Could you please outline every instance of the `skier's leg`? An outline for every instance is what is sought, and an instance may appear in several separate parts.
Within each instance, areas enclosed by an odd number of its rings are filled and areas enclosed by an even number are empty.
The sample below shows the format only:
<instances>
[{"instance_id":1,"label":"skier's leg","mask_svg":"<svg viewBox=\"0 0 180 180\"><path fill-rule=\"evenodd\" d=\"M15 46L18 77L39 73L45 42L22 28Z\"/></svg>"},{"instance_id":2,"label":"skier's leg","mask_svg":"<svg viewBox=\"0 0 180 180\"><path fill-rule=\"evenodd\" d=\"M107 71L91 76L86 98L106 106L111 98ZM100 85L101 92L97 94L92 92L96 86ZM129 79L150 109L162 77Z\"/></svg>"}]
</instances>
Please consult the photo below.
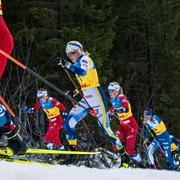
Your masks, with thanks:
<instances>
[{"instance_id":1,"label":"skier's leg","mask_svg":"<svg viewBox=\"0 0 180 180\"><path fill-rule=\"evenodd\" d=\"M83 91L83 93L86 99L89 104L93 109L98 119L98 124L100 128L100 129L105 137L119 150L121 150L120 154L124 154L125 152L123 149L123 147L118 137L116 137L114 133L112 131L110 127L110 123L108 113L108 109L107 104L106 97L101 87L97 87L99 88L92 88L85 91Z\"/></svg>"},{"instance_id":2,"label":"skier's leg","mask_svg":"<svg viewBox=\"0 0 180 180\"><path fill-rule=\"evenodd\" d=\"M147 157L149 166L155 168L156 167L155 164L153 155L154 153L158 148L158 146L156 142L154 141L148 146L147 151Z\"/></svg>"},{"instance_id":3,"label":"skier's leg","mask_svg":"<svg viewBox=\"0 0 180 180\"><path fill-rule=\"evenodd\" d=\"M136 139L138 128L138 126L133 116L127 120L125 120L127 124L127 128L126 139L126 150L129 155L133 157L135 152L135 147Z\"/></svg>"},{"instance_id":4,"label":"skier's leg","mask_svg":"<svg viewBox=\"0 0 180 180\"><path fill-rule=\"evenodd\" d=\"M173 170L177 169L176 168L175 160L174 159L171 154L171 141L169 137L169 135L167 135L165 139L164 141L164 139L160 140L160 143L162 146L163 147L166 158L169 163L169 165L168 169Z\"/></svg>"},{"instance_id":5,"label":"skier's leg","mask_svg":"<svg viewBox=\"0 0 180 180\"><path fill-rule=\"evenodd\" d=\"M48 150L49 149L53 149L53 136L52 136L54 129L52 125L54 124L50 122L49 123L49 127L44 137L44 140L47 145Z\"/></svg>"},{"instance_id":6,"label":"skier's leg","mask_svg":"<svg viewBox=\"0 0 180 180\"><path fill-rule=\"evenodd\" d=\"M124 146L125 140L125 132L123 128L122 127L121 125L117 131L116 130L116 135L120 140L120 141ZM119 153L115 145L112 144L112 146L113 150L117 153Z\"/></svg>"},{"instance_id":7,"label":"skier's leg","mask_svg":"<svg viewBox=\"0 0 180 180\"><path fill-rule=\"evenodd\" d=\"M76 131L75 128L76 124L80 121L89 113L89 109L90 109L87 105L83 99L78 103L81 104L83 106L83 107L82 107L78 105L74 105L74 106L69 113L65 120L63 127L65 131L67 136L66 136L69 143L69 145L77 145ZM84 106L86 108L83 108Z\"/></svg>"},{"instance_id":8,"label":"skier's leg","mask_svg":"<svg viewBox=\"0 0 180 180\"><path fill-rule=\"evenodd\" d=\"M125 131L121 125L120 126L117 132L116 133L116 134L119 138L122 144L125 143L125 133L126 135Z\"/></svg>"},{"instance_id":9,"label":"skier's leg","mask_svg":"<svg viewBox=\"0 0 180 180\"><path fill-rule=\"evenodd\" d=\"M60 135L60 130L62 127L62 118L59 116L55 118L57 119L55 123L54 121L54 130L52 136L53 140L53 144L57 147L63 146L62 145Z\"/></svg>"}]
</instances>

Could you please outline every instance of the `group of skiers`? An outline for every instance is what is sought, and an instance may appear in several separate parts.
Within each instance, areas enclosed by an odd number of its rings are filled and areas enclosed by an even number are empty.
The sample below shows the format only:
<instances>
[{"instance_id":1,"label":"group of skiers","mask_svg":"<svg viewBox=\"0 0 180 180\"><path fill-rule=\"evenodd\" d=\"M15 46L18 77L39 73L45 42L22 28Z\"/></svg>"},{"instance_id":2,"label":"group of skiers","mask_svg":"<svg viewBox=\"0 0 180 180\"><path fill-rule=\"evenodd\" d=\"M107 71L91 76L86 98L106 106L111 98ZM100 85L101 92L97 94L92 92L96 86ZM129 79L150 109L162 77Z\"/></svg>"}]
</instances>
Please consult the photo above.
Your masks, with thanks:
<instances>
[{"instance_id":1,"label":"group of skiers","mask_svg":"<svg viewBox=\"0 0 180 180\"><path fill-rule=\"evenodd\" d=\"M69 70L74 73L80 87L81 88L76 90L81 94L81 100L76 104L73 107L68 113L66 107L60 102L54 98L49 96L46 89L39 89L37 92L38 103L32 108L24 108L23 111L26 112L33 113L42 108L46 114L49 120L49 127L45 135L45 140L48 149L53 149L64 150L65 148L61 142L59 132L63 127L66 133L66 137L69 144L70 150L76 150L77 144L77 133L75 128L78 122L79 122L90 112L97 120L100 129L102 133L113 145L113 147L122 159L122 166L127 166L133 160L140 164L141 164L141 159L135 151L136 138L138 131L138 125L132 113L131 106L121 87L117 82L109 83L108 90L111 100L112 107L108 110L107 100L104 92L100 85L97 72L95 65L88 52L84 51L81 43L77 41L69 41L66 46L65 52L70 61L59 58L58 61L58 65ZM151 109L146 109L144 112L144 121L147 131L146 142L148 141L149 135L154 139L147 149L147 153L149 160L149 164L155 166L152 154L155 150L159 148L163 151L168 162L168 169L175 170L176 166L175 161L171 153L171 146L172 142L163 122L158 116L154 115ZM13 124L11 119L7 116L7 109L0 103L0 133L2 144L1 142L2 147L7 147L11 139L16 139L15 145L19 143L18 132ZM110 116L116 116L119 120L119 128L116 134L111 130L110 123ZM12 145L11 149L13 149L10 154L19 154L15 152L16 146ZM5 42L0 41L0 49L3 49ZM5 32L0 28L0 37ZM3 24L0 17L0 26L3 27ZM63 123L63 114L67 114L66 116ZM11 136L7 135L12 132L16 132ZM6 127L8 127L8 132L4 131ZM25 147L20 149L24 151ZM4 51L6 51L5 47Z\"/></svg>"},{"instance_id":2,"label":"group of skiers","mask_svg":"<svg viewBox=\"0 0 180 180\"><path fill-rule=\"evenodd\" d=\"M113 145L113 147L121 157L123 166L127 166L133 160L141 166L142 161L139 155L135 150L136 138L138 131L138 125L132 113L131 106L127 97L123 93L122 87L116 82L109 83L108 92L111 98L112 107L108 110L106 96L99 83L97 72L94 63L87 52L84 51L82 44L77 41L71 41L67 43L66 50L66 54L70 61L70 62L63 59L59 58L58 64L68 69L74 73L79 83L82 92L81 96L82 98L70 111L64 121L63 127L67 135L67 139L71 150L76 150L77 143L76 130L75 128L78 122L79 122L89 113L93 114L97 120L99 127L103 134ZM155 164L153 158L153 154L156 149L160 148L168 162L168 169L176 170L176 164L171 152L171 146L172 142L163 122L158 116L154 115L151 109L146 109L144 112L144 123L146 127L146 142L150 136L153 137L153 141L147 148L148 161L150 166L155 168ZM59 136L57 132L62 128L62 118L57 117L60 117L58 108L62 111L66 111L66 108L59 102L53 98L47 96L47 90L39 90L37 94L39 101L33 110L37 110L41 106L49 119L49 129L45 135L45 139L48 148L53 148L50 144L55 146L58 150L64 150L64 146L59 143L55 143ZM113 133L110 126L110 116L115 116L119 121L119 127L116 134ZM58 124L59 119L61 119L61 123ZM53 138L46 138L49 136ZM174 143L175 149L177 148ZM56 128L57 125L60 128Z\"/></svg>"}]
</instances>

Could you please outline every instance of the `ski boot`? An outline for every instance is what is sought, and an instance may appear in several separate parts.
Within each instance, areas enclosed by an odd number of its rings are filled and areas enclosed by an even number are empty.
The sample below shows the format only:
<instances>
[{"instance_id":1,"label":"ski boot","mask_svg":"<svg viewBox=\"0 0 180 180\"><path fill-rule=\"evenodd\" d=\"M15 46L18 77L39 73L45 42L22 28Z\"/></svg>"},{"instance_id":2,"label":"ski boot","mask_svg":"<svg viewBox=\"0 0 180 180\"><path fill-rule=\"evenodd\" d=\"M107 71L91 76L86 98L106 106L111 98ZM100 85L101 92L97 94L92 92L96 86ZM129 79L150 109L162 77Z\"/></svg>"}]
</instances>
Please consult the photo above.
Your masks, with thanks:
<instances>
[{"instance_id":1,"label":"ski boot","mask_svg":"<svg viewBox=\"0 0 180 180\"><path fill-rule=\"evenodd\" d=\"M14 155L14 152L11 148L7 147L6 148L0 149L0 155L3 156L8 156L9 157Z\"/></svg>"},{"instance_id":2,"label":"ski boot","mask_svg":"<svg viewBox=\"0 0 180 180\"><path fill-rule=\"evenodd\" d=\"M53 150L53 143L49 143L46 145L48 150Z\"/></svg>"},{"instance_id":3,"label":"ski boot","mask_svg":"<svg viewBox=\"0 0 180 180\"><path fill-rule=\"evenodd\" d=\"M128 168L129 166L129 164L131 160L127 153L126 152L124 147L125 146L121 147L122 148L118 150L118 153L121 158L121 164L120 168Z\"/></svg>"},{"instance_id":4,"label":"ski boot","mask_svg":"<svg viewBox=\"0 0 180 180\"><path fill-rule=\"evenodd\" d=\"M76 164L77 159L77 155L67 155L63 162L59 163L61 164L66 165L72 164ZM69 145L69 150L72 151L77 151L77 146L75 145Z\"/></svg>"},{"instance_id":5,"label":"ski boot","mask_svg":"<svg viewBox=\"0 0 180 180\"><path fill-rule=\"evenodd\" d=\"M134 154L134 156L130 156L132 160L131 165L132 167L136 168L140 167L138 168L145 168L145 167L139 154Z\"/></svg>"},{"instance_id":6,"label":"ski boot","mask_svg":"<svg viewBox=\"0 0 180 180\"><path fill-rule=\"evenodd\" d=\"M127 154L123 154L125 155L121 156L121 168L129 168L130 167L131 159Z\"/></svg>"},{"instance_id":7,"label":"ski boot","mask_svg":"<svg viewBox=\"0 0 180 180\"><path fill-rule=\"evenodd\" d=\"M62 145L57 148L57 149L61 151L64 151L65 149L64 145Z\"/></svg>"}]
</instances>

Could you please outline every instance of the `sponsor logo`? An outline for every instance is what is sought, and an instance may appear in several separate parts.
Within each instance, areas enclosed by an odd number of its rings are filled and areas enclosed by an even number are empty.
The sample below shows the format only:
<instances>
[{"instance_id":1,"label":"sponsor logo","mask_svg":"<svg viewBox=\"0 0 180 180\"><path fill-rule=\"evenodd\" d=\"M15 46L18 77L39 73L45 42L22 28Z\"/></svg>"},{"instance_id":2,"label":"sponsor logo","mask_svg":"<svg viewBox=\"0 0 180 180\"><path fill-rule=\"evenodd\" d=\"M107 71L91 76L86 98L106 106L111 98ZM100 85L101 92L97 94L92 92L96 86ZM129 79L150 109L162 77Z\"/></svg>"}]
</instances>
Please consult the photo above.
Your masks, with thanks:
<instances>
[{"instance_id":1,"label":"sponsor logo","mask_svg":"<svg viewBox=\"0 0 180 180\"><path fill-rule=\"evenodd\" d=\"M80 86L82 87L80 88L84 88L89 86L90 85L84 84Z\"/></svg>"},{"instance_id":2,"label":"sponsor logo","mask_svg":"<svg viewBox=\"0 0 180 180\"><path fill-rule=\"evenodd\" d=\"M84 97L88 98L92 98L94 96L92 95L88 95Z\"/></svg>"}]
</instances>

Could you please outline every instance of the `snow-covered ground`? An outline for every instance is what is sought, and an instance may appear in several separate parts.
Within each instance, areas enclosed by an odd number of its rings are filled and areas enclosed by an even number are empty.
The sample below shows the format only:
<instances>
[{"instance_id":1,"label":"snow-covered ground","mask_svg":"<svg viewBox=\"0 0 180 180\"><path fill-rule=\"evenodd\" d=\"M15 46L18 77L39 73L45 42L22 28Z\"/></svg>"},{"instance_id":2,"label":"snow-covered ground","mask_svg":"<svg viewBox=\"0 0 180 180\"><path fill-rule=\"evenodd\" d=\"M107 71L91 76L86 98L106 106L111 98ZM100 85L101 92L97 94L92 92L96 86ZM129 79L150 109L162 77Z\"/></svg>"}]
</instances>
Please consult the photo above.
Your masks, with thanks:
<instances>
[{"instance_id":1,"label":"snow-covered ground","mask_svg":"<svg viewBox=\"0 0 180 180\"><path fill-rule=\"evenodd\" d=\"M29 165L21 164L6 162L1 161L0 164L0 180L153 180L180 180L180 172L177 172L161 170L138 169L99 169L82 167L68 166L59 166L61 165L51 166Z\"/></svg>"}]
</instances>

